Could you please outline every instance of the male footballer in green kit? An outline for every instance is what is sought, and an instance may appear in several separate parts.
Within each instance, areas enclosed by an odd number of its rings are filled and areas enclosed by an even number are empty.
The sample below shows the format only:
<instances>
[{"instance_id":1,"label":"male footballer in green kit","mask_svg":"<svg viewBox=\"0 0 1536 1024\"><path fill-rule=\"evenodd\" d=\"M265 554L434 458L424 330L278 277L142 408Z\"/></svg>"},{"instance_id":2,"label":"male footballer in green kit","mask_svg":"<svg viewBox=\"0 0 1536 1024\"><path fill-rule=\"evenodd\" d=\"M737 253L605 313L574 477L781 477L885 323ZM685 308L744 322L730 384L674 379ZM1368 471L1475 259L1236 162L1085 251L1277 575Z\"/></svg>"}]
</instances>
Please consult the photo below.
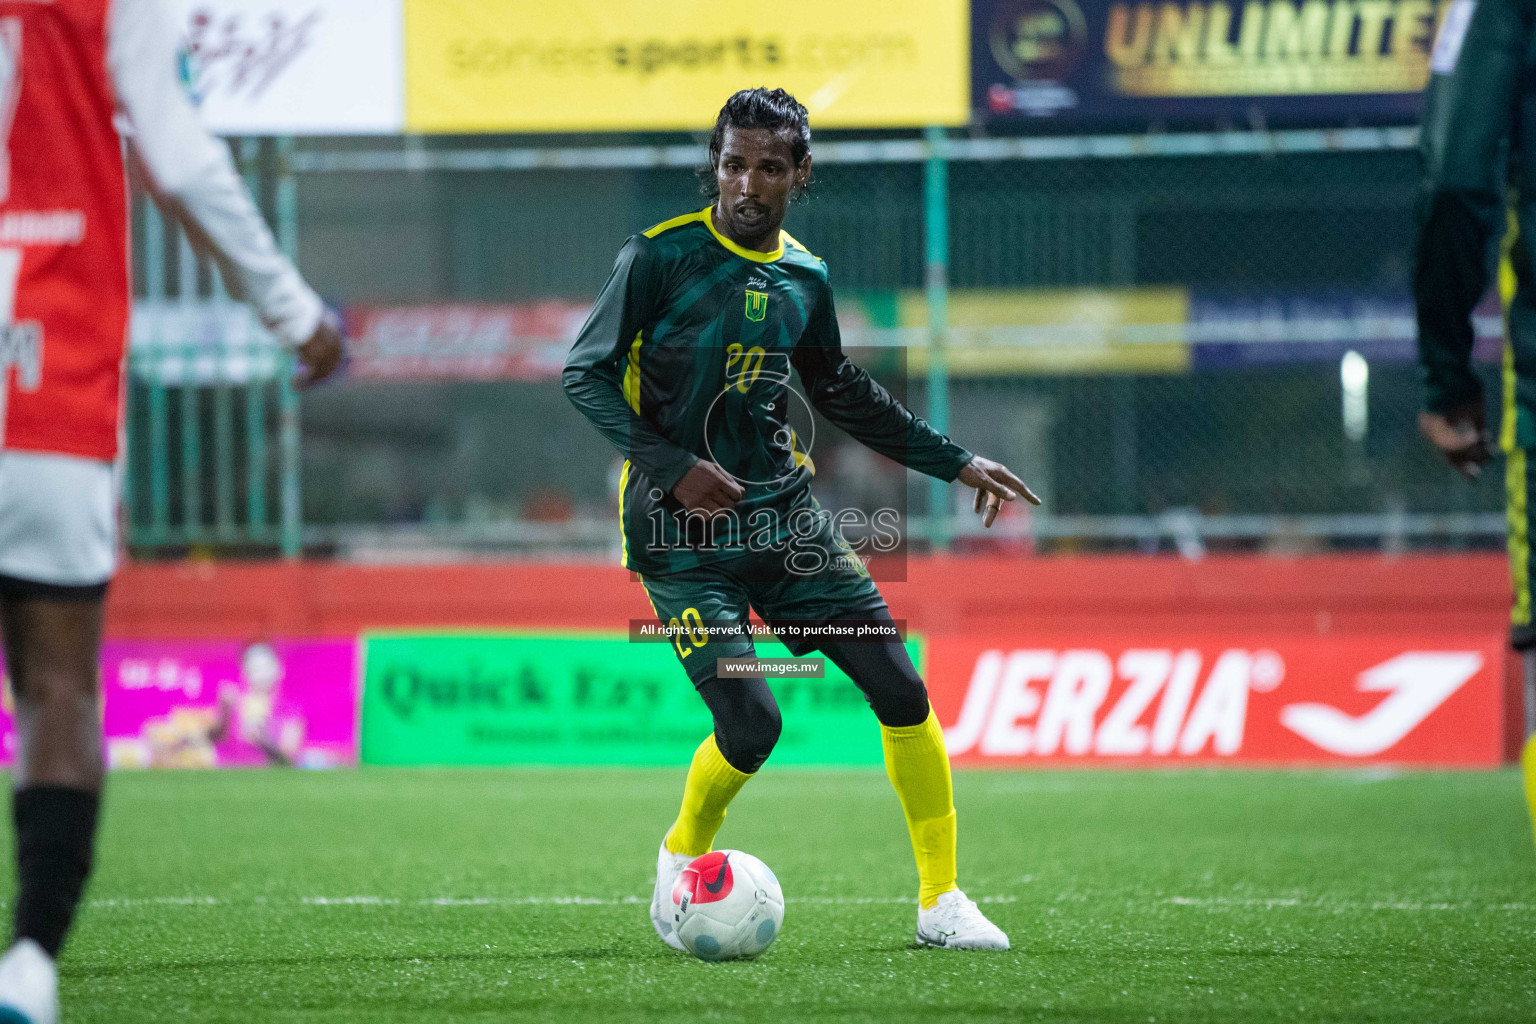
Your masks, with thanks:
<instances>
[{"instance_id":1,"label":"male footballer in green kit","mask_svg":"<svg viewBox=\"0 0 1536 1024\"><path fill-rule=\"evenodd\" d=\"M1003 501L1039 501L1007 467L965 451L913 414L843 355L826 265L780 229L789 204L811 181L810 131L806 109L782 90L751 89L733 95L720 112L709 146L711 207L664 222L628 240L565 365L563 380L568 397L625 456L619 503L625 565L640 576L659 619L691 627L673 643L682 666L712 713L714 728L692 758L679 815L659 848L651 918L658 935L671 947L683 948L672 927L670 892L683 866L709 851L731 800L767 759L780 734L780 713L764 678L720 678L717 660L754 655L745 626L754 607L767 623L874 622L892 627L878 640L786 639L793 654L819 650L860 686L880 724L887 770L906 817L919 874L917 939L927 945L966 949L1008 949L1008 939L956 885L956 817L947 752L926 692L867 569L809 492L814 466L789 422L791 367L798 373L808 405L868 447L920 472L976 488L975 509L990 527Z\"/></svg>"},{"instance_id":2,"label":"male footballer in green kit","mask_svg":"<svg viewBox=\"0 0 1536 1024\"><path fill-rule=\"evenodd\" d=\"M1503 413L1499 440L1506 457L1509 562L1514 592L1510 641L1523 658L1526 739L1522 759L1526 796L1536 823L1536 625L1532 624L1531 476L1536 464L1528 455L1536 443L1536 272L1529 240L1536 237L1536 0L1455 0L1444 17L1433 49L1420 146L1424 173L1417 205L1418 232L1413 274L1420 356L1428 395L1419 423L1424 434L1458 471L1475 479L1491 454L1482 387L1470 364L1474 338L1472 313L1493 280L1503 240L1508 270L1499 276L1508 322L1503 364Z\"/></svg>"}]
</instances>

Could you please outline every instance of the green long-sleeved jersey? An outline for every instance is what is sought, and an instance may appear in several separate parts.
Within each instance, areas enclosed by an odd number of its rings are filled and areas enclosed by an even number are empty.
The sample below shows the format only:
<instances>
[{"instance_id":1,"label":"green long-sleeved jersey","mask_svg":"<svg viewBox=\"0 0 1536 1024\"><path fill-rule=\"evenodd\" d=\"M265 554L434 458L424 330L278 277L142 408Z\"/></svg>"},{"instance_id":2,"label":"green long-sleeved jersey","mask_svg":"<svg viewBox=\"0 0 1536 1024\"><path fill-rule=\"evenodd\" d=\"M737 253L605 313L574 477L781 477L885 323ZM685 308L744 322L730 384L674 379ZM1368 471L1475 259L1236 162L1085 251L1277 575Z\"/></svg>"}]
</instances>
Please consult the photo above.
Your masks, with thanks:
<instances>
[{"instance_id":1,"label":"green long-sleeved jersey","mask_svg":"<svg viewBox=\"0 0 1536 1024\"><path fill-rule=\"evenodd\" d=\"M1536 236L1536 0L1456 0L1446 14L1433 52L1420 143L1424 171L1416 208L1418 233L1412 274L1421 364L1426 385L1426 406L1442 414L1482 401L1482 388L1470 364L1474 338L1472 312L1493 280L1509 218L1507 194L1512 190L1517 242L1508 249L1516 287L1506 299L1509 343L1505 361L1505 415L1500 438L1505 449L1536 447L1536 271L1529 240Z\"/></svg>"},{"instance_id":2,"label":"green long-sleeved jersey","mask_svg":"<svg viewBox=\"0 0 1536 1024\"><path fill-rule=\"evenodd\" d=\"M716 230L709 208L658 225L627 240L564 365L563 386L570 399L627 460L621 475L620 512L625 566L643 574L663 574L737 556L753 547L784 540L800 510L817 508L809 489L814 466L788 421L790 403L801 399L863 444L913 469L952 482L972 456L906 408L843 353L826 265L783 232L775 252L745 250ZM719 465L746 490L732 517L688 516L670 491L701 457ZM793 394L790 369L798 373L803 391Z\"/></svg>"}]
</instances>

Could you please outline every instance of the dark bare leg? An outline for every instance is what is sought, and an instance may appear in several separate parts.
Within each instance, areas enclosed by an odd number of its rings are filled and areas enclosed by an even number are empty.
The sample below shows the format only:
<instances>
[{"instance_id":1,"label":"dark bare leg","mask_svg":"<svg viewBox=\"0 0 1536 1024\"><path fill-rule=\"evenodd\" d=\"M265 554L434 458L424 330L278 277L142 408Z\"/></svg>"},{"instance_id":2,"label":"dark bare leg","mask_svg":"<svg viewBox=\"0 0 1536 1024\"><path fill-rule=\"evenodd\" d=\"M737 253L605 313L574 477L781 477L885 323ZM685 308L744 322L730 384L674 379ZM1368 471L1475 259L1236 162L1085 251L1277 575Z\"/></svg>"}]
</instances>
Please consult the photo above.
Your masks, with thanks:
<instances>
[{"instance_id":1,"label":"dark bare leg","mask_svg":"<svg viewBox=\"0 0 1536 1024\"><path fill-rule=\"evenodd\" d=\"M6 662L15 703L18 745L14 775L13 813L16 830L18 881L15 923L16 940L33 939L50 957L58 956L91 868L103 769L98 668L104 601L99 593L80 600L28 594L7 596L0 604Z\"/></svg>"},{"instance_id":2,"label":"dark bare leg","mask_svg":"<svg viewBox=\"0 0 1536 1024\"><path fill-rule=\"evenodd\" d=\"M18 754L14 771L14 787L19 790L34 786L53 786L99 791L103 777L98 664L104 602L98 599L81 601L29 599L0 602L0 626L3 630L5 658L16 706Z\"/></svg>"}]
</instances>

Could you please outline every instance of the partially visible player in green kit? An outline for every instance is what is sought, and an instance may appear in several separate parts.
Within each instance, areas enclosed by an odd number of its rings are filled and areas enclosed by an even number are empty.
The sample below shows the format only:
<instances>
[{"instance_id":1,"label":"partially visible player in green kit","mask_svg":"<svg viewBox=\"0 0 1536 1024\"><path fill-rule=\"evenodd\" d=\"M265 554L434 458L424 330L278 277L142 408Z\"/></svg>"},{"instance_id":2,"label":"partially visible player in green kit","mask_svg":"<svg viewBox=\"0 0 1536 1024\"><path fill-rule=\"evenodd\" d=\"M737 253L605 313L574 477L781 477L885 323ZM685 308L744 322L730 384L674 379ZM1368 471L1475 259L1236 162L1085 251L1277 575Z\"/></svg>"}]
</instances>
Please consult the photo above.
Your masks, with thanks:
<instances>
[{"instance_id":1,"label":"partially visible player in green kit","mask_svg":"<svg viewBox=\"0 0 1536 1024\"><path fill-rule=\"evenodd\" d=\"M713 715L714 728L693 757L679 815L660 846L650 918L662 940L682 950L671 921L671 889L684 865L710 850L731 799L767 759L780 734L780 713L764 677L720 678L719 659L751 657L755 650L744 628L754 607L767 624L853 622L895 625L865 566L809 492L813 463L789 421L792 369L798 374L805 402L862 443L910 468L976 489L975 509L990 527L1003 501L1039 501L1007 467L968 452L915 416L843 354L826 265L780 229L790 203L811 181L810 131L806 109L782 90L752 89L734 94L720 112L709 146L711 207L658 225L628 240L565 365L563 382L570 399L625 457L619 505L625 565L640 576L660 620L692 628L673 644L680 662ZM860 686L880 724L887 770L906 816L919 874L918 940L931 946L1007 950L1008 939L957 886L955 817L947 752L923 683L900 640L887 631L883 639L787 640L795 655L818 649Z\"/></svg>"},{"instance_id":2,"label":"partially visible player in green kit","mask_svg":"<svg viewBox=\"0 0 1536 1024\"><path fill-rule=\"evenodd\" d=\"M1433 50L1420 147L1425 171L1417 206L1418 233L1413 275L1420 359L1428 392L1420 429L1457 470L1475 479L1491 455L1482 387L1470 364L1474 337L1471 314L1494 279L1502 239L1507 259L1500 283L1507 315L1503 376L1503 413L1499 440L1506 457L1509 564L1514 591L1511 642L1524 659L1526 741L1522 756L1526 796L1536 823L1536 626L1532 622L1531 477L1536 465L1528 456L1536 441L1536 270L1530 240L1536 238L1536 0L1455 0L1444 16Z\"/></svg>"}]
</instances>

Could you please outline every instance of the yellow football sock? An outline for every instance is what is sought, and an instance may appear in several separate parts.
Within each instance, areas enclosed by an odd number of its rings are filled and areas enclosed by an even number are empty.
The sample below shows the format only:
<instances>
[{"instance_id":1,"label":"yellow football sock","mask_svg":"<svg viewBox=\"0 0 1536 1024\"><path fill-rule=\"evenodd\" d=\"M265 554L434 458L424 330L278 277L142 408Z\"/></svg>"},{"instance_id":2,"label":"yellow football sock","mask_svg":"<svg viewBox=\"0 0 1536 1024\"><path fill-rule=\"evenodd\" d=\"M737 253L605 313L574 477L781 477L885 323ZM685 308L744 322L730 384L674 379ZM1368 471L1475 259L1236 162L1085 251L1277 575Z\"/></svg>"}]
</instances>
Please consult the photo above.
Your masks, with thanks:
<instances>
[{"instance_id":1,"label":"yellow football sock","mask_svg":"<svg viewBox=\"0 0 1536 1024\"><path fill-rule=\"evenodd\" d=\"M1522 762L1525 792L1531 815L1534 829L1536 826L1536 733L1527 739L1523 749Z\"/></svg>"},{"instance_id":2,"label":"yellow football sock","mask_svg":"<svg viewBox=\"0 0 1536 1024\"><path fill-rule=\"evenodd\" d=\"M894 728L880 726L887 773L903 807L918 869L920 887L919 896L921 907L931 908L941 894L956 888L956 817L953 804L951 772L941 727L931 708L927 720L916 726Z\"/></svg>"},{"instance_id":3,"label":"yellow football sock","mask_svg":"<svg viewBox=\"0 0 1536 1024\"><path fill-rule=\"evenodd\" d=\"M719 750L714 735L710 734L696 750L687 777L682 805L677 819L664 840L665 849L673 853L697 856L710 852L714 838L723 822L728 804L752 775L741 772L729 764Z\"/></svg>"}]
</instances>

